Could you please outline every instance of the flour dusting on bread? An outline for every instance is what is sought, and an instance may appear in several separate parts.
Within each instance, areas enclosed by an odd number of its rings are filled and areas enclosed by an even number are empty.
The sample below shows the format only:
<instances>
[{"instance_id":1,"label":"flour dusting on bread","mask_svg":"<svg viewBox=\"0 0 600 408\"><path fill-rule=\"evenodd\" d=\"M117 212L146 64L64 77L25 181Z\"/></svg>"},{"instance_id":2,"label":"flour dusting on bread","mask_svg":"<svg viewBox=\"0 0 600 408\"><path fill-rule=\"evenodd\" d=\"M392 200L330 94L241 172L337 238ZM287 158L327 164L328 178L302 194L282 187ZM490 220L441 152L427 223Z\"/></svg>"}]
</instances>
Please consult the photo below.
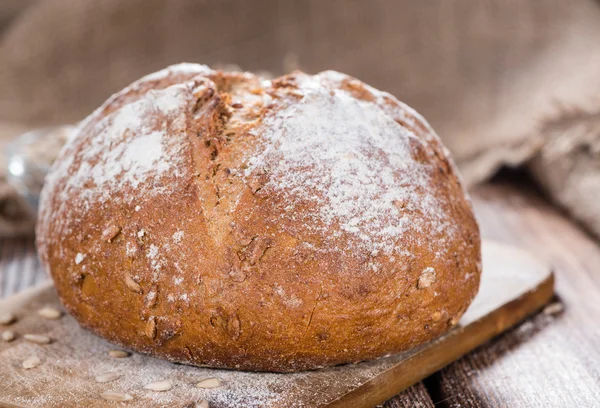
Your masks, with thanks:
<instances>
[{"instance_id":1,"label":"flour dusting on bread","mask_svg":"<svg viewBox=\"0 0 600 408\"><path fill-rule=\"evenodd\" d=\"M163 90L148 92L143 98L121 107L103 118L95 124L96 133L92 133L92 137L79 137L70 142L76 145L85 143L85 149L80 149L78 154L71 156L72 160L80 165L74 169L71 162L65 161L54 174L54 177L68 177L68 181L62 193L66 197L72 189L81 189L87 200L106 200L112 197L119 197L113 193L122 191L127 187L137 191L143 183L147 192L165 192L170 186L159 182L163 174L177 175L185 141L180 124L167 121L176 113L185 112L186 102L185 86L177 85ZM124 198L133 201L133 196Z\"/></svg>"},{"instance_id":2,"label":"flour dusting on bread","mask_svg":"<svg viewBox=\"0 0 600 408\"><path fill-rule=\"evenodd\" d=\"M295 205L300 200L313 202L317 211L306 214L312 219L304 220L310 227L318 229L326 236L333 226L357 237L358 244L368 251L391 253L402 249L397 247L398 238L409 229L442 229L449 233L453 232L452 225L432 191L428 190L432 166L429 162L414 156L416 145L426 146L413 132L399 124L374 102L356 99L347 92L328 85L332 75L336 80L343 74L327 72L313 77L299 73L297 81L302 99L267 118L259 131L266 140L263 150L250 159L245 175L266 169L270 177L263 190L267 194L283 195L281 202L288 203L284 213L301 215Z\"/></svg>"}]
</instances>

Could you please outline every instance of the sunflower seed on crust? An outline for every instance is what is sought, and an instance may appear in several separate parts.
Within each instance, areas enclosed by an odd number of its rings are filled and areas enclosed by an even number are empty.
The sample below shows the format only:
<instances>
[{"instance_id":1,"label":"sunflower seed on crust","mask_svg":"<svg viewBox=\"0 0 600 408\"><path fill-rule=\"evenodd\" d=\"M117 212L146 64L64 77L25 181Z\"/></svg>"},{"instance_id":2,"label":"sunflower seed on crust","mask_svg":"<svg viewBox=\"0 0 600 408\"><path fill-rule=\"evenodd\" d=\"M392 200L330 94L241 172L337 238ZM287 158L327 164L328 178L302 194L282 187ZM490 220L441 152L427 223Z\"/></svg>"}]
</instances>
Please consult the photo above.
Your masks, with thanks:
<instances>
[{"instance_id":1,"label":"sunflower seed on crust","mask_svg":"<svg viewBox=\"0 0 600 408\"><path fill-rule=\"evenodd\" d=\"M109 226L102 232L102 240L111 243L114 238L121 232L121 227L113 224Z\"/></svg>"},{"instance_id":2,"label":"sunflower seed on crust","mask_svg":"<svg viewBox=\"0 0 600 408\"><path fill-rule=\"evenodd\" d=\"M417 284L417 288L420 289L424 289L430 287L432 284L436 282L436 274L435 269L431 267L426 267L422 272L418 280Z\"/></svg>"},{"instance_id":3,"label":"sunflower seed on crust","mask_svg":"<svg viewBox=\"0 0 600 408\"><path fill-rule=\"evenodd\" d=\"M128 274L125 274L125 278L124 278L126 286L132 291L136 293L142 293L142 289L140 285Z\"/></svg>"},{"instance_id":4,"label":"sunflower seed on crust","mask_svg":"<svg viewBox=\"0 0 600 408\"><path fill-rule=\"evenodd\" d=\"M145 334L148 338L153 339L156 337L156 321L154 317L150 317L148 321L147 322L145 329Z\"/></svg>"}]
</instances>

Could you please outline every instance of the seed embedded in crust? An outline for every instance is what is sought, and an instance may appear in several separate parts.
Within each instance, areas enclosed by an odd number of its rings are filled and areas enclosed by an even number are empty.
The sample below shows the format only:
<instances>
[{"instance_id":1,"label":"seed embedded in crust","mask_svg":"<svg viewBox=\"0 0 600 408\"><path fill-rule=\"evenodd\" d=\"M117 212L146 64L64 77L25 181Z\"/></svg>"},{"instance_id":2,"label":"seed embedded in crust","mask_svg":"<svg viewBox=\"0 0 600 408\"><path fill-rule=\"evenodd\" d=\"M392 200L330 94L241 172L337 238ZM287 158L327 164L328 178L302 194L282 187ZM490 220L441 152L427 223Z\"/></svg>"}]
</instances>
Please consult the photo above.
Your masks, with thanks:
<instances>
[{"instance_id":1,"label":"seed embedded in crust","mask_svg":"<svg viewBox=\"0 0 600 408\"><path fill-rule=\"evenodd\" d=\"M436 273L433 267L426 267L422 272L418 280L417 284L417 288L420 289L424 289L430 287L436 280Z\"/></svg>"},{"instance_id":2,"label":"seed embedded in crust","mask_svg":"<svg viewBox=\"0 0 600 408\"><path fill-rule=\"evenodd\" d=\"M33 356L28 358L22 362L22 367L25 369L31 369L36 367L41 364L41 360L37 357Z\"/></svg>"},{"instance_id":3,"label":"seed embedded in crust","mask_svg":"<svg viewBox=\"0 0 600 408\"><path fill-rule=\"evenodd\" d=\"M162 381L158 381L150 383L144 386L144 389L154 391L162 392L170 390L173 386L170 380L163 380Z\"/></svg>"},{"instance_id":4,"label":"seed embedded in crust","mask_svg":"<svg viewBox=\"0 0 600 408\"><path fill-rule=\"evenodd\" d=\"M111 401L120 402L124 402L133 400L133 396L120 392L109 391L102 393L101 396L104 400Z\"/></svg>"},{"instance_id":5,"label":"seed embedded in crust","mask_svg":"<svg viewBox=\"0 0 600 408\"><path fill-rule=\"evenodd\" d=\"M53 320L59 319L62 315L61 311L57 309L52 307L46 306L38 311L38 315L46 319Z\"/></svg>"},{"instance_id":6,"label":"seed embedded in crust","mask_svg":"<svg viewBox=\"0 0 600 408\"><path fill-rule=\"evenodd\" d=\"M3 341L8 342L9 342L13 341L16 337L16 335L14 331L10 330L5 330L2 334L1 336Z\"/></svg>"},{"instance_id":7,"label":"seed embedded in crust","mask_svg":"<svg viewBox=\"0 0 600 408\"><path fill-rule=\"evenodd\" d=\"M237 314L238 313L233 313L228 319L226 329L231 338L235 340L239 338L241 330L239 318Z\"/></svg>"},{"instance_id":8,"label":"seed embedded in crust","mask_svg":"<svg viewBox=\"0 0 600 408\"><path fill-rule=\"evenodd\" d=\"M16 316L12 313L10 312L0 313L0 325L9 325L15 322L16 320Z\"/></svg>"},{"instance_id":9,"label":"seed embedded in crust","mask_svg":"<svg viewBox=\"0 0 600 408\"><path fill-rule=\"evenodd\" d=\"M407 201L405 200L395 200L391 203L399 210L404 210L407 205Z\"/></svg>"},{"instance_id":10,"label":"seed embedded in crust","mask_svg":"<svg viewBox=\"0 0 600 408\"><path fill-rule=\"evenodd\" d=\"M222 384L220 379L218 378L206 378L197 383L196 386L198 388L203 388L208 389L217 388L221 386Z\"/></svg>"},{"instance_id":11,"label":"seed embedded in crust","mask_svg":"<svg viewBox=\"0 0 600 408\"><path fill-rule=\"evenodd\" d=\"M442 313L438 311L437 311L433 313L432 318L433 321L436 322L442 319Z\"/></svg>"},{"instance_id":12,"label":"seed embedded in crust","mask_svg":"<svg viewBox=\"0 0 600 408\"><path fill-rule=\"evenodd\" d=\"M151 339L154 339L156 335L156 324L155 319L154 317L150 317L146 325L145 332L146 336Z\"/></svg>"},{"instance_id":13,"label":"seed embedded in crust","mask_svg":"<svg viewBox=\"0 0 600 408\"><path fill-rule=\"evenodd\" d=\"M113 381L121 377L121 374L116 372L105 372L95 377L95 381L99 383L105 383Z\"/></svg>"},{"instance_id":14,"label":"seed embedded in crust","mask_svg":"<svg viewBox=\"0 0 600 408\"><path fill-rule=\"evenodd\" d=\"M194 405L194 408L210 408L209 405L208 401L204 400L202 400Z\"/></svg>"},{"instance_id":15,"label":"seed embedded in crust","mask_svg":"<svg viewBox=\"0 0 600 408\"><path fill-rule=\"evenodd\" d=\"M125 283L128 288L132 291L136 293L141 293L142 289L140 285L128 274L126 274L125 277Z\"/></svg>"},{"instance_id":16,"label":"seed embedded in crust","mask_svg":"<svg viewBox=\"0 0 600 408\"><path fill-rule=\"evenodd\" d=\"M156 306L158 297L158 287L157 285L153 285L148 292L145 297L144 302L145 306L149 308L153 308Z\"/></svg>"},{"instance_id":17,"label":"seed embedded in crust","mask_svg":"<svg viewBox=\"0 0 600 408\"><path fill-rule=\"evenodd\" d=\"M102 236L102 240L103 240L110 243L120 232L122 228L114 224L109 226L103 231Z\"/></svg>"},{"instance_id":18,"label":"seed embedded in crust","mask_svg":"<svg viewBox=\"0 0 600 408\"><path fill-rule=\"evenodd\" d=\"M51 338L45 335L30 334L26 334L22 337L26 340L33 343L43 345L49 344L53 341L52 340Z\"/></svg>"},{"instance_id":19,"label":"seed embedded in crust","mask_svg":"<svg viewBox=\"0 0 600 408\"><path fill-rule=\"evenodd\" d=\"M130 356L132 354L123 350L111 350L108 352L109 356L110 356L114 358L125 358Z\"/></svg>"}]
</instances>

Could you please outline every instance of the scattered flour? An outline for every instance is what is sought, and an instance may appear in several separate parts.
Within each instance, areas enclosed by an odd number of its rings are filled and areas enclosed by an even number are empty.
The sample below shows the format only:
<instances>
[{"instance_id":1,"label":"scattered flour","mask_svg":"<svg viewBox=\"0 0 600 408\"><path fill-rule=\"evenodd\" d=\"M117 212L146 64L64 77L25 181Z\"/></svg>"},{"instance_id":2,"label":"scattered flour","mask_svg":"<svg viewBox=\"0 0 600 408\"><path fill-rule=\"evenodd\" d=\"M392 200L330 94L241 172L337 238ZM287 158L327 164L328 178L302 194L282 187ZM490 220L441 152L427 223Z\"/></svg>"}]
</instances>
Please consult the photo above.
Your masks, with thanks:
<instances>
[{"instance_id":1,"label":"scattered flour","mask_svg":"<svg viewBox=\"0 0 600 408\"><path fill-rule=\"evenodd\" d=\"M149 258L155 260L158 254L158 248L156 245L152 244L149 248L147 254Z\"/></svg>"},{"instance_id":2,"label":"scattered flour","mask_svg":"<svg viewBox=\"0 0 600 408\"><path fill-rule=\"evenodd\" d=\"M303 301L293 294L289 295L287 294L282 286L276 284L274 287L274 291L282 300L285 305L291 308L296 308L301 306Z\"/></svg>"},{"instance_id":3,"label":"scattered flour","mask_svg":"<svg viewBox=\"0 0 600 408\"><path fill-rule=\"evenodd\" d=\"M138 251L138 250L137 246L133 243L131 242L127 242L126 245L126 254L128 257L132 257L136 255Z\"/></svg>"},{"instance_id":4,"label":"scattered flour","mask_svg":"<svg viewBox=\"0 0 600 408\"><path fill-rule=\"evenodd\" d=\"M156 297L157 293L154 289L150 290L146 296L146 299L149 303L153 301Z\"/></svg>"},{"instance_id":5,"label":"scattered flour","mask_svg":"<svg viewBox=\"0 0 600 408\"><path fill-rule=\"evenodd\" d=\"M172 236L173 240L176 244L180 243L182 238L183 238L184 234L184 232L182 231L176 231Z\"/></svg>"},{"instance_id":6,"label":"scattered flour","mask_svg":"<svg viewBox=\"0 0 600 408\"><path fill-rule=\"evenodd\" d=\"M165 262L161 255L160 255L158 246L151 244L146 252L146 257L150 260L150 264L153 271L153 281L156 281L163 266Z\"/></svg>"}]
</instances>

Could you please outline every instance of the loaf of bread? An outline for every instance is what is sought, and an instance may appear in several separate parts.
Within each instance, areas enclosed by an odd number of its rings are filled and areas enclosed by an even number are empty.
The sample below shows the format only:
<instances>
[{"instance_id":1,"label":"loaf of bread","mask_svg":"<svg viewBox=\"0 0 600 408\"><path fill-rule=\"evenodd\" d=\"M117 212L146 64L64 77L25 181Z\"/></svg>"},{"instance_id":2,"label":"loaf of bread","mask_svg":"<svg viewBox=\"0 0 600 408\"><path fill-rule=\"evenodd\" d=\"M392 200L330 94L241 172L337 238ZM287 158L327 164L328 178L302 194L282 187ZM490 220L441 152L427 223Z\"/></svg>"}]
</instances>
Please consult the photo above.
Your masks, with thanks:
<instances>
[{"instance_id":1,"label":"loaf of bread","mask_svg":"<svg viewBox=\"0 0 600 408\"><path fill-rule=\"evenodd\" d=\"M56 160L42 193L36 239L43 264L51 274L64 306L83 327L125 348L174 361L203 366L287 372L360 361L406 350L440 336L458 322L478 290L481 269L479 232L469 200L446 149L427 122L416 112L392 96L341 73L330 71L311 76L298 71L269 81L248 73L219 72L200 65L182 64L145 77L115 95L82 122Z\"/></svg>"}]
</instances>

